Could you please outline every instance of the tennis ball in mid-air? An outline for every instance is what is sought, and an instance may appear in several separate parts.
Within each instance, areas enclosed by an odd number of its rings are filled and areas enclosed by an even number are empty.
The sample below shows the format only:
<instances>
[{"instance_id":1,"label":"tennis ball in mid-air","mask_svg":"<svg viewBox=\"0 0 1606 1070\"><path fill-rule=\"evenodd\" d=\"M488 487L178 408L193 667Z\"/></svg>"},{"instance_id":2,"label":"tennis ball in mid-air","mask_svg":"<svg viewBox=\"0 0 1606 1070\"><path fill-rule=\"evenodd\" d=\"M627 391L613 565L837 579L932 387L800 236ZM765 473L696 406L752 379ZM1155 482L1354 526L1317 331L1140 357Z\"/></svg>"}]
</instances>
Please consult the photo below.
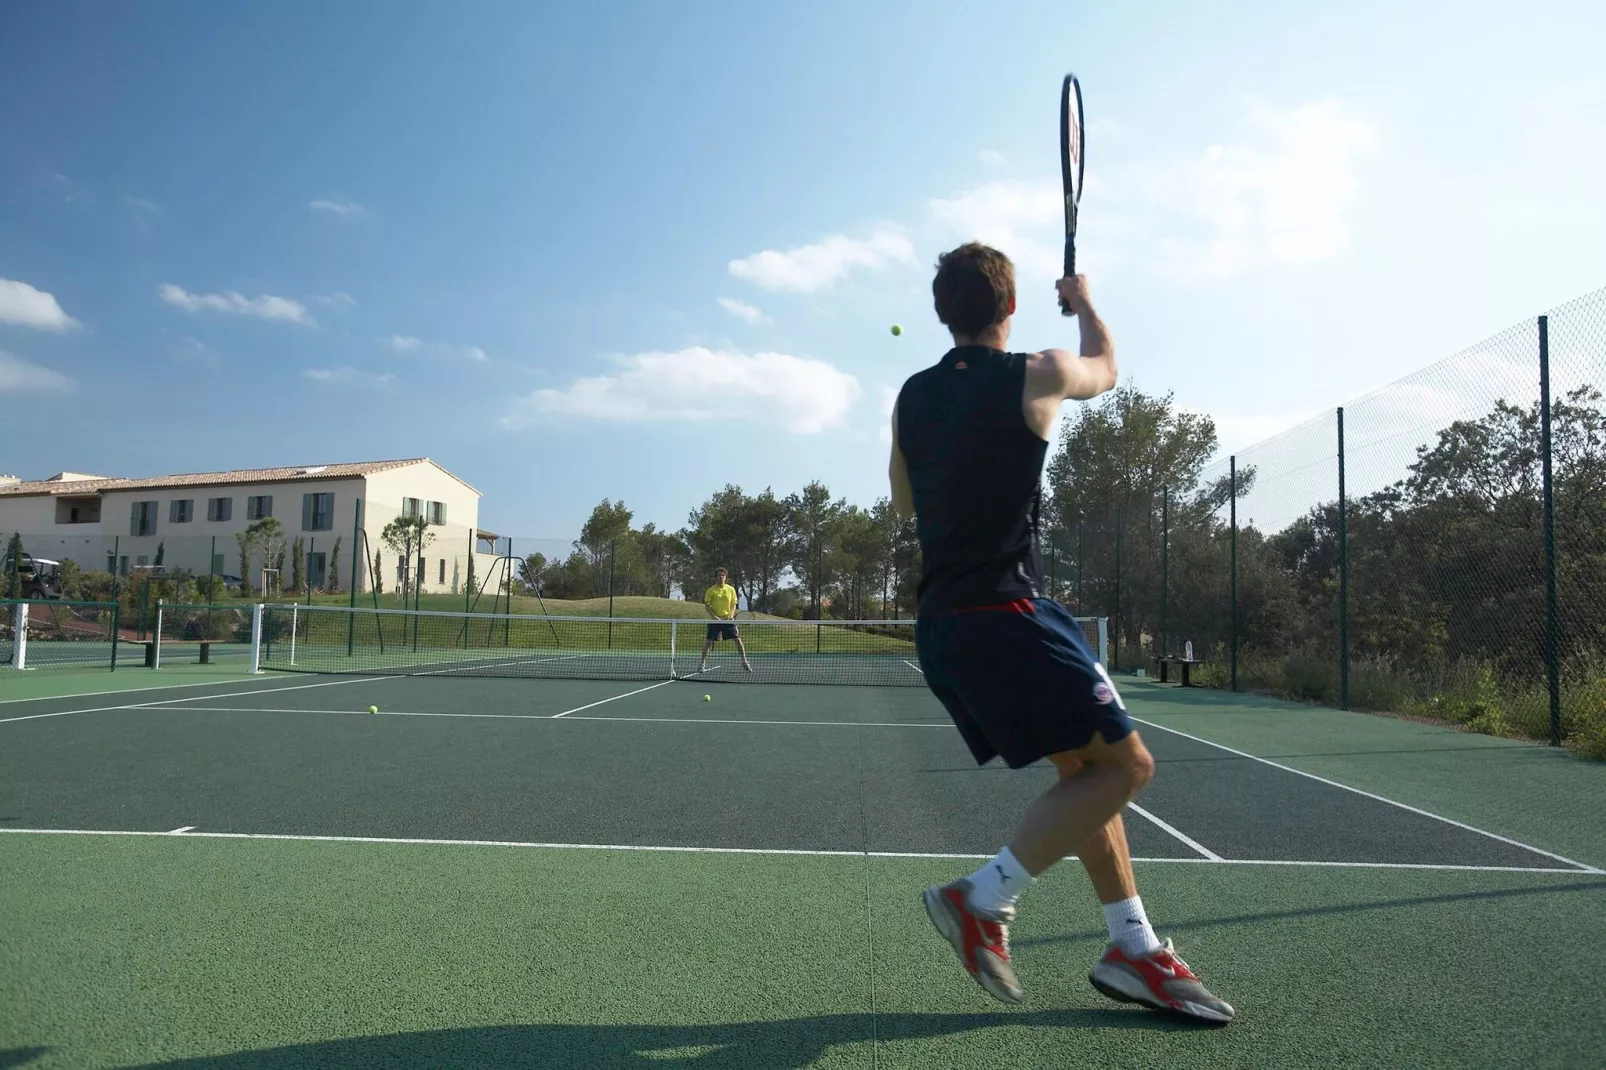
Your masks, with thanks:
<instances>
[{"instance_id":1,"label":"tennis ball in mid-air","mask_svg":"<svg viewBox=\"0 0 1606 1070\"><path fill-rule=\"evenodd\" d=\"M702 697L704 702L711 702L711 696L706 694Z\"/></svg>"},{"instance_id":2,"label":"tennis ball in mid-air","mask_svg":"<svg viewBox=\"0 0 1606 1070\"><path fill-rule=\"evenodd\" d=\"M891 326L891 334L894 336L900 336L903 332L901 325L895 324Z\"/></svg>"},{"instance_id":3,"label":"tennis ball in mid-air","mask_svg":"<svg viewBox=\"0 0 1606 1070\"><path fill-rule=\"evenodd\" d=\"M371 705L368 709L369 714L376 714L380 711L376 705Z\"/></svg>"}]
</instances>

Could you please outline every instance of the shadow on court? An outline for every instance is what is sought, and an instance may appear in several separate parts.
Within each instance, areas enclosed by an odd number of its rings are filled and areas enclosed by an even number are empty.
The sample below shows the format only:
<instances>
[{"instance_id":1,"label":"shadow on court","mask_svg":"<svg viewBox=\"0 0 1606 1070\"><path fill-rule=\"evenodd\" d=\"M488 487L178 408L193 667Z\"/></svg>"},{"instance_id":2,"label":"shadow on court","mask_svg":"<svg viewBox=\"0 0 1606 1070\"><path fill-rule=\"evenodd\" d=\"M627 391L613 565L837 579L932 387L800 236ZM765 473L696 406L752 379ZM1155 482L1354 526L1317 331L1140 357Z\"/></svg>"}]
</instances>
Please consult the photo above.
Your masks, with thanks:
<instances>
[{"instance_id":1,"label":"shadow on court","mask_svg":"<svg viewBox=\"0 0 1606 1070\"><path fill-rule=\"evenodd\" d=\"M1334 904L1283 911L1272 911L1191 921L1168 919L1164 927L1166 932L1201 930L1294 919L1353 914L1483 900L1498 900L1519 897L1597 891L1606 892L1606 877L1567 884L1453 893L1357 903ZM1102 929L1040 937L1012 939L1011 944L1018 947L1052 945L1104 940L1106 934Z\"/></svg>"},{"instance_id":2,"label":"shadow on court","mask_svg":"<svg viewBox=\"0 0 1606 1070\"><path fill-rule=\"evenodd\" d=\"M622 1025L524 1025L429 1031L355 1038L143 1065L148 1070L286 1070L315 1067L450 1067L460 1070L517 1066L570 1067L694 1067L698 1070L748 1070L755 1067L779 1069L811 1066L836 1045L937 1038L997 1026L1027 1026L1097 1030L1118 1029L1153 1031L1198 1030L1198 1025L1140 1010L1070 1009L1024 1013L837 1015L775 1021L696 1026Z\"/></svg>"}]
</instances>

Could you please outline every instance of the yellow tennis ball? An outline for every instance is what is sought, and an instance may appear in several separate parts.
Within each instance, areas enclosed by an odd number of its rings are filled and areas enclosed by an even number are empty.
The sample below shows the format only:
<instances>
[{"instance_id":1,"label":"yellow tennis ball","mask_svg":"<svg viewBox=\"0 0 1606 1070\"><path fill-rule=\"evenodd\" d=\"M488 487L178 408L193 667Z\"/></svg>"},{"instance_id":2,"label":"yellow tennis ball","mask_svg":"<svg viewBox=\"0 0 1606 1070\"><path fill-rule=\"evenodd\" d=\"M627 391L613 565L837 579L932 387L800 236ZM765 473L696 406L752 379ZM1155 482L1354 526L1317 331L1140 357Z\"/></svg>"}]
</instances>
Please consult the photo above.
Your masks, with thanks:
<instances>
[{"instance_id":1,"label":"yellow tennis ball","mask_svg":"<svg viewBox=\"0 0 1606 1070\"><path fill-rule=\"evenodd\" d=\"M377 714L379 711L377 705L370 705L367 711L371 714Z\"/></svg>"},{"instance_id":2,"label":"yellow tennis ball","mask_svg":"<svg viewBox=\"0 0 1606 1070\"><path fill-rule=\"evenodd\" d=\"M900 336L903 332L901 325L895 324L891 326L891 334L894 336Z\"/></svg>"},{"instance_id":3,"label":"yellow tennis ball","mask_svg":"<svg viewBox=\"0 0 1606 1070\"><path fill-rule=\"evenodd\" d=\"M711 696L706 694L702 697L704 702L711 702Z\"/></svg>"}]
</instances>

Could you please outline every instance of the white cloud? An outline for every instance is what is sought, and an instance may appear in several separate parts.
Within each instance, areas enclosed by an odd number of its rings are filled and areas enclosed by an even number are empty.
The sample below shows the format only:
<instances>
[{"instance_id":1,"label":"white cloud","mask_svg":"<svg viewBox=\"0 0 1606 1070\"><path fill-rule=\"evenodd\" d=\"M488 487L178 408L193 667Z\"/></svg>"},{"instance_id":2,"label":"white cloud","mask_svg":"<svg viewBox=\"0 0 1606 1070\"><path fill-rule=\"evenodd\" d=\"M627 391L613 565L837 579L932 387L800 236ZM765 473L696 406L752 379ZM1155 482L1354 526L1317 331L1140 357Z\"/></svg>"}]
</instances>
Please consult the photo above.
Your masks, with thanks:
<instances>
[{"instance_id":1,"label":"white cloud","mask_svg":"<svg viewBox=\"0 0 1606 1070\"><path fill-rule=\"evenodd\" d=\"M613 422L693 420L728 420L733 414L798 433L811 434L842 425L861 392L857 379L825 362L770 352L748 354L695 347L673 352L652 352L615 358L616 373L578 379L564 389L540 389L522 398L502 421L503 427L522 428L556 415Z\"/></svg>"},{"instance_id":2,"label":"white cloud","mask_svg":"<svg viewBox=\"0 0 1606 1070\"><path fill-rule=\"evenodd\" d=\"M1250 103L1247 119L1251 143L1212 145L1196 158L1133 168L1123 184L1132 189L1142 219L1137 229L1148 231L1161 255L1160 267L1170 274L1223 278L1266 264L1294 266L1333 258L1347 249L1352 236L1350 216L1360 195L1359 166L1379 146L1375 129L1331 100L1280 111L1260 103Z\"/></svg>"},{"instance_id":3,"label":"white cloud","mask_svg":"<svg viewBox=\"0 0 1606 1070\"><path fill-rule=\"evenodd\" d=\"M489 358L485 351L477 346L442 343L425 341L413 336L392 335L383 341L392 349L403 352L417 351L434 355L467 360L476 363L487 362Z\"/></svg>"},{"instance_id":4,"label":"white cloud","mask_svg":"<svg viewBox=\"0 0 1606 1070\"><path fill-rule=\"evenodd\" d=\"M0 278L0 322L48 330L61 331L80 325L65 313L52 294L39 290L24 282Z\"/></svg>"},{"instance_id":5,"label":"white cloud","mask_svg":"<svg viewBox=\"0 0 1606 1070\"><path fill-rule=\"evenodd\" d=\"M1059 180L1048 181L996 180L951 198L932 199L928 204L933 221L948 235L962 241L977 240L1005 251L1024 274L1058 276L1063 268L1063 200Z\"/></svg>"},{"instance_id":6,"label":"white cloud","mask_svg":"<svg viewBox=\"0 0 1606 1070\"><path fill-rule=\"evenodd\" d=\"M757 307L732 298L720 297L718 301L719 305L732 315L752 325L768 322L769 318Z\"/></svg>"},{"instance_id":7,"label":"white cloud","mask_svg":"<svg viewBox=\"0 0 1606 1070\"><path fill-rule=\"evenodd\" d=\"M133 196L124 196L123 201L137 216L158 215L162 214L159 206L149 199Z\"/></svg>"},{"instance_id":8,"label":"white cloud","mask_svg":"<svg viewBox=\"0 0 1606 1070\"><path fill-rule=\"evenodd\" d=\"M338 307L349 308L356 307L357 302L348 294L344 292L336 292L329 294L315 296L313 300L326 307Z\"/></svg>"},{"instance_id":9,"label":"white cloud","mask_svg":"<svg viewBox=\"0 0 1606 1070\"><path fill-rule=\"evenodd\" d=\"M391 385L397 377L392 373L375 373L363 372L346 365L339 365L328 368L309 368L302 371L302 377L319 383L353 382L366 383L383 387Z\"/></svg>"},{"instance_id":10,"label":"white cloud","mask_svg":"<svg viewBox=\"0 0 1606 1070\"><path fill-rule=\"evenodd\" d=\"M978 154L979 158L983 164L992 167L1002 166L1007 162L1004 156L996 150L983 148Z\"/></svg>"},{"instance_id":11,"label":"white cloud","mask_svg":"<svg viewBox=\"0 0 1606 1070\"><path fill-rule=\"evenodd\" d=\"M899 393L899 388L883 384L878 387L882 420L879 435L880 442L890 445L892 441L891 418Z\"/></svg>"},{"instance_id":12,"label":"white cloud","mask_svg":"<svg viewBox=\"0 0 1606 1070\"><path fill-rule=\"evenodd\" d=\"M0 394L40 391L60 392L74 389L75 384L72 379L56 371L27 362L4 350L0 350Z\"/></svg>"},{"instance_id":13,"label":"white cloud","mask_svg":"<svg viewBox=\"0 0 1606 1070\"><path fill-rule=\"evenodd\" d=\"M866 239L855 239L840 235L831 236L818 243L785 251L766 250L729 262L729 271L734 276L770 290L809 293L830 287L851 268L864 267L878 270L892 263L911 263L915 260L913 246L901 230L890 225L881 225Z\"/></svg>"},{"instance_id":14,"label":"white cloud","mask_svg":"<svg viewBox=\"0 0 1606 1070\"><path fill-rule=\"evenodd\" d=\"M169 351L180 363L215 363L219 356L200 340L190 337L184 337L169 345Z\"/></svg>"},{"instance_id":15,"label":"white cloud","mask_svg":"<svg viewBox=\"0 0 1606 1070\"><path fill-rule=\"evenodd\" d=\"M191 293L171 283L163 283L159 288L159 295L166 303L190 312L210 310L274 320L284 320L308 326L315 324L303 304L290 299L267 294L256 298L247 298L237 292L206 294Z\"/></svg>"},{"instance_id":16,"label":"white cloud","mask_svg":"<svg viewBox=\"0 0 1606 1070\"><path fill-rule=\"evenodd\" d=\"M1279 110L1253 101L1246 110L1244 139L1211 146L1191 157L1117 162L1089 171L1084 191L1081 252L1093 263L1138 262L1167 277L1226 278L1264 265L1298 265L1337 257L1351 242L1350 217L1360 195L1359 167L1379 144L1374 128L1333 101ZM1024 274L1058 276L1063 263L1063 204L1058 176L1042 180L995 180L956 195L928 202L933 223L950 238L982 241L1006 250Z\"/></svg>"},{"instance_id":17,"label":"white cloud","mask_svg":"<svg viewBox=\"0 0 1606 1070\"><path fill-rule=\"evenodd\" d=\"M315 199L309 202L309 207L312 211L329 213L344 217L349 217L362 214L364 210L362 206L353 202L336 199Z\"/></svg>"}]
</instances>

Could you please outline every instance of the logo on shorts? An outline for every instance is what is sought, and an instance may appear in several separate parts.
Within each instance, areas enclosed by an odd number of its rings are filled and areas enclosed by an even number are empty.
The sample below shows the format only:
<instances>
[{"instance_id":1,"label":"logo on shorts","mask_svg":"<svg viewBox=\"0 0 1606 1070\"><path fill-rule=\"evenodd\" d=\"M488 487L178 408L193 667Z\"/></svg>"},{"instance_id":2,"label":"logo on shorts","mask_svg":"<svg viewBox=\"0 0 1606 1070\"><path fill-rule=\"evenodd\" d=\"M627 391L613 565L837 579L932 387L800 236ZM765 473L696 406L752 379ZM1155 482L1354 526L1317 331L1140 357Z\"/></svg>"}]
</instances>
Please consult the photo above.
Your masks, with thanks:
<instances>
[{"instance_id":1,"label":"logo on shorts","mask_svg":"<svg viewBox=\"0 0 1606 1070\"><path fill-rule=\"evenodd\" d=\"M1106 683L1102 681L1096 683L1093 689L1093 695L1097 703L1104 705L1108 705L1115 701L1115 693L1112 687Z\"/></svg>"}]
</instances>

